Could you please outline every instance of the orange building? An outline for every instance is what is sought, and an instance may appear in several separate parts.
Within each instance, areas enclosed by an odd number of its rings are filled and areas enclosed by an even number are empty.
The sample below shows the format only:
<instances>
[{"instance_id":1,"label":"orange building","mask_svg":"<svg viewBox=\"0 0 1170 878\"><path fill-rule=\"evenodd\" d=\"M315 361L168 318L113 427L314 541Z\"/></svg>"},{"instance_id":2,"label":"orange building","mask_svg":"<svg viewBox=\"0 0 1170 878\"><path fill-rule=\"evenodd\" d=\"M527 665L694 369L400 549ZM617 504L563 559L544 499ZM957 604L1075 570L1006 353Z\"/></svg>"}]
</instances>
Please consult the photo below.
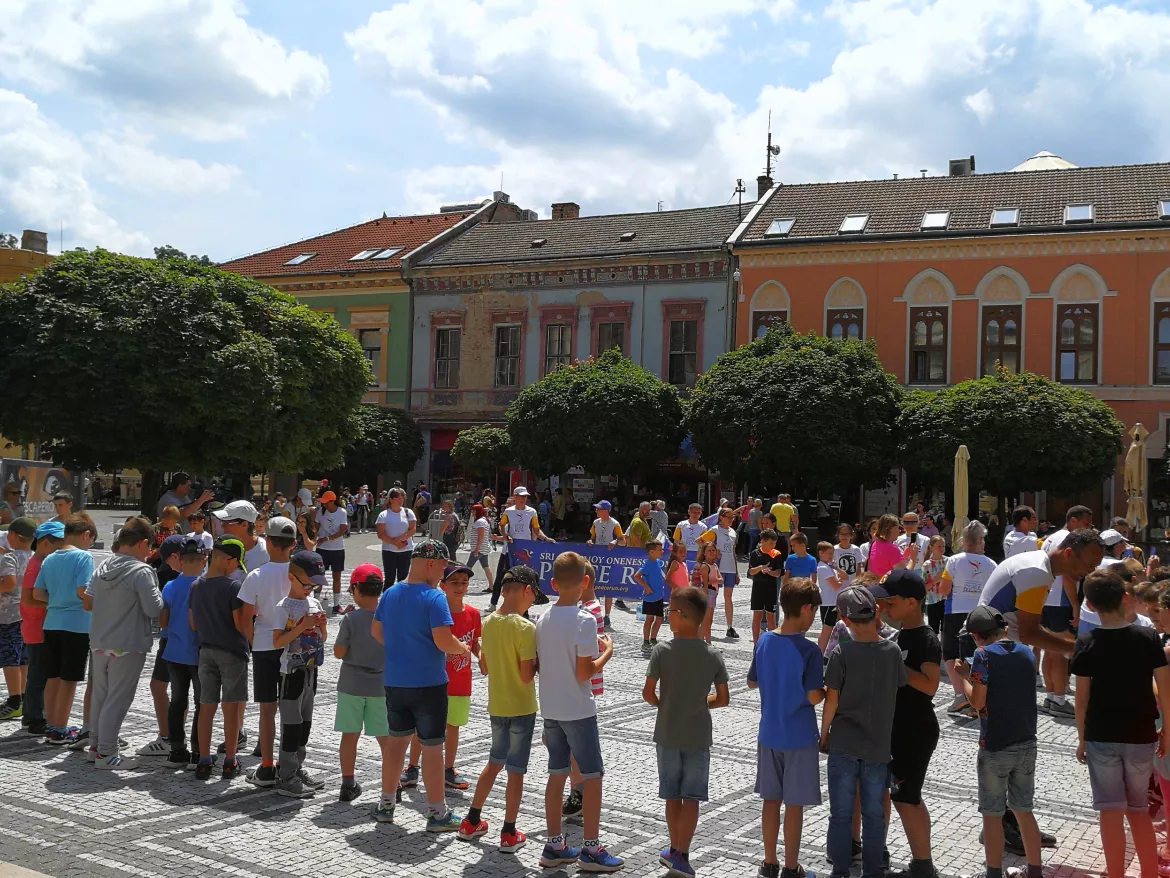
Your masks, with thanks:
<instances>
[{"instance_id":1,"label":"orange building","mask_svg":"<svg viewBox=\"0 0 1170 878\"><path fill-rule=\"evenodd\" d=\"M772 186L732 237L741 275L734 338L741 345L774 321L788 321L796 330L875 339L883 366L905 384L930 388L957 382L993 371L996 361L1080 386L1111 404L1128 429L1140 421L1151 432L1147 446L1150 459L1163 456L1170 417L1170 163L1080 168L1044 152L1008 172L975 174L973 159L951 162L951 176L817 184ZM1099 520L1126 512L1120 473L1093 499ZM1170 527L1151 510L1154 527ZM1048 517L1060 516L1064 509L1049 509Z\"/></svg>"}]
</instances>

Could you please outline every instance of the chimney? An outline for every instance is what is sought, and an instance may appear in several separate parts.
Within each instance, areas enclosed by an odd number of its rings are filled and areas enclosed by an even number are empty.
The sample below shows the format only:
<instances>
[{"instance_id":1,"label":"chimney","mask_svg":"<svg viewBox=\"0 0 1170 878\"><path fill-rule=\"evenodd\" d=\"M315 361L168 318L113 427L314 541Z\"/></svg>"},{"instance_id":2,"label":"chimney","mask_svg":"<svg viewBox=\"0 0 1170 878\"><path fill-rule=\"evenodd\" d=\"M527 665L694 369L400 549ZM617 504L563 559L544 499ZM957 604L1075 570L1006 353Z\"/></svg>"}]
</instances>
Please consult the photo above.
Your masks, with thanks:
<instances>
[{"instance_id":1,"label":"chimney","mask_svg":"<svg viewBox=\"0 0 1170 878\"><path fill-rule=\"evenodd\" d=\"M762 200L769 190L773 187L774 182L770 175L761 175L757 177L757 189L758 191L757 200Z\"/></svg>"},{"instance_id":2,"label":"chimney","mask_svg":"<svg viewBox=\"0 0 1170 878\"><path fill-rule=\"evenodd\" d=\"M22 232L20 249L38 252L47 254L48 246L47 232L26 229Z\"/></svg>"},{"instance_id":3,"label":"chimney","mask_svg":"<svg viewBox=\"0 0 1170 878\"><path fill-rule=\"evenodd\" d=\"M551 216L552 220L576 219L580 217L580 207L577 203L571 202L564 202L551 204Z\"/></svg>"},{"instance_id":4,"label":"chimney","mask_svg":"<svg viewBox=\"0 0 1170 878\"><path fill-rule=\"evenodd\" d=\"M506 192L499 190L493 191L493 200L499 202L506 203L510 203L510 196Z\"/></svg>"},{"instance_id":5,"label":"chimney","mask_svg":"<svg viewBox=\"0 0 1170 878\"><path fill-rule=\"evenodd\" d=\"M975 156L971 155L969 158L949 160L949 176L969 176L973 174L975 170Z\"/></svg>"}]
</instances>

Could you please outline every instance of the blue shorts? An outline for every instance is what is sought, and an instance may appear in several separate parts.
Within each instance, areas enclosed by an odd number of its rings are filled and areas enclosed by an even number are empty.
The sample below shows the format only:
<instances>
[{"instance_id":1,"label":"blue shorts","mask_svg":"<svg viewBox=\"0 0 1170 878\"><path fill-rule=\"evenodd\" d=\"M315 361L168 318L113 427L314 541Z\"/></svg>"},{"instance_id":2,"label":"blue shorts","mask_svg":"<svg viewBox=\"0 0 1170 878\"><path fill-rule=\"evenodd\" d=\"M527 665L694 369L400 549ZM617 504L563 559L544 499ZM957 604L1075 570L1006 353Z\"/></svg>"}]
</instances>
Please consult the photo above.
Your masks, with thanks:
<instances>
[{"instance_id":1,"label":"blue shorts","mask_svg":"<svg viewBox=\"0 0 1170 878\"><path fill-rule=\"evenodd\" d=\"M1113 810L1145 811L1148 803L1147 795L1156 747L1156 743L1140 744L1086 741L1085 746L1094 810L1100 811Z\"/></svg>"},{"instance_id":2,"label":"blue shorts","mask_svg":"<svg viewBox=\"0 0 1170 878\"><path fill-rule=\"evenodd\" d=\"M345 549L332 550L319 548L317 551L324 563L324 571L332 570L340 575L345 569Z\"/></svg>"},{"instance_id":3,"label":"blue shorts","mask_svg":"<svg viewBox=\"0 0 1170 878\"><path fill-rule=\"evenodd\" d=\"M421 744L428 747L445 742L448 706L447 683L426 687L385 687L389 732L391 737L409 737L417 732Z\"/></svg>"},{"instance_id":4,"label":"blue shorts","mask_svg":"<svg viewBox=\"0 0 1170 878\"><path fill-rule=\"evenodd\" d=\"M544 732L546 747L548 751L548 775L569 774L571 769L571 760L575 759L582 779L600 778L604 774L597 720L596 715L582 719L561 721L544 718Z\"/></svg>"},{"instance_id":5,"label":"blue shorts","mask_svg":"<svg viewBox=\"0 0 1170 878\"><path fill-rule=\"evenodd\" d=\"M659 779L659 798L667 800L689 800L703 802L708 800L710 749L682 750L663 747L659 744L656 748Z\"/></svg>"},{"instance_id":6,"label":"blue shorts","mask_svg":"<svg viewBox=\"0 0 1170 878\"><path fill-rule=\"evenodd\" d=\"M508 717L490 716L492 739L488 762L497 765L503 765L509 773L524 775L527 771L535 725L536 714Z\"/></svg>"},{"instance_id":7,"label":"blue shorts","mask_svg":"<svg viewBox=\"0 0 1170 878\"><path fill-rule=\"evenodd\" d=\"M28 665L28 656L26 647L21 634L21 622L18 620L12 623L0 624L0 667L16 667Z\"/></svg>"},{"instance_id":8,"label":"blue shorts","mask_svg":"<svg viewBox=\"0 0 1170 878\"><path fill-rule=\"evenodd\" d=\"M1072 624L1073 612L1071 606L1043 606L1041 613L1041 625L1048 630L1057 633L1061 633L1074 630Z\"/></svg>"},{"instance_id":9,"label":"blue shorts","mask_svg":"<svg viewBox=\"0 0 1170 878\"><path fill-rule=\"evenodd\" d=\"M720 571L723 579L723 588L728 589L733 589L738 583L739 576L738 573L729 573Z\"/></svg>"},{"instance_id":10,"label":"blue shorts","mask_svg":"<svg viewBox=\"0 0 1170 878\"><path fill-rule=\"evenodd\" d=\"M766 801L781 801L786 805L814 807L821 805L820 762L819 749L816 744L796 749L778 750L757 743L757 771L755 793Z\"/></svg>"},{"instance_id":11,"label":"blue shorts","mask_svg":"<svg viewBox=\"0 0 1170 878\"><path fill-rule=\"evenodd\" d=\"M1031 812L1033 808L1037 746L1034 740L1008 746L998 751L979 750L977 760L978 796L979 813L991 816L1002 816L1010 805L1012 811Z\"/></svg>"}]
</instances>

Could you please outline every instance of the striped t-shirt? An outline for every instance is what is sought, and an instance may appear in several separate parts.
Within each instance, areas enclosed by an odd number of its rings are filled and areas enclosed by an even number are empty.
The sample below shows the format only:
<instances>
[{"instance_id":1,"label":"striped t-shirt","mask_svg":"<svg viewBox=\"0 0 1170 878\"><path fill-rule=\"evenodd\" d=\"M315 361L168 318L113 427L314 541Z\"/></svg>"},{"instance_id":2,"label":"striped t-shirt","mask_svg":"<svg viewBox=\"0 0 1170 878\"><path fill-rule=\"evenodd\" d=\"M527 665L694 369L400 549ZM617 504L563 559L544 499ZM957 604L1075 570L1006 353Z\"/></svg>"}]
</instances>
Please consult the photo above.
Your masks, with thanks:
<instances>
[{"instance_id":1,"label":"striped t-shirt","mask_svg":"<svg viewBox=\"0 0 1170 878\"><path fill-rule=\"evenodd\" d=\"M604 616L602 605L596 598L592 600L583 602L579 605L592 614L595 619L599 638L605 633ZM591 685L592 693L595 697L602 694L604 690L603 681L603 672L599 671L595 676L591 678Z\"/></svg>"}]
</instances>

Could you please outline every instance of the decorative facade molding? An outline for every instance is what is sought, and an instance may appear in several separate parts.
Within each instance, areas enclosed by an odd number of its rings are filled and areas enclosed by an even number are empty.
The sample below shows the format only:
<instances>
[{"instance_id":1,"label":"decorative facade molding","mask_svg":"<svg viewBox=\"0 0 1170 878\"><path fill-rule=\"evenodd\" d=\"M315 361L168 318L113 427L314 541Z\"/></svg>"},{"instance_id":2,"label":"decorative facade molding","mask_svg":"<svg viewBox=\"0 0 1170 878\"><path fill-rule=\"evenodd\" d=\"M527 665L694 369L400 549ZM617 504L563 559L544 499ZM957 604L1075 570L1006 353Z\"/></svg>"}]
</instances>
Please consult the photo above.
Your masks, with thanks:
<instances>
[{"instance_id":1,"label":"decorative facade molding","mask_svg":"<svg viewBox=\"0 0 1170 878\"><path fill-rule=\"evenodd\" d=\"M466 317L466 309L442 309L430 311L431 328L450 327L457 327L462 329L464 325Z\"/></svg>"},{"instance_id":2,"label":"decorative facade molding","mask_svg":"<svg viewBox=\"0 0 1170 878\"><path fill-rule=\"evenodd\" d=\"M759 285L753 293L749 305L749 311L791 311L791 299L787 290L780 282L770 279Z\"/></svg>"},{"instance_id":3,"label":"decorative facade molding","mask_svg":"<svg viewBox=\"0 0 1170 878\"><path fill-rule=\"evenodd\" d=\"M927 304L948 305L956 296L954 285L946 275L934 268L927 268L915 275L906 285L902 300L913 305L923 305Z\"/></svg>"},{"instance_id":4,"label":"decorative facade molding","mask_svg":"<svg viewBox=\"0 0 1170 878\"><path fill-rule=\"evenodd\" d=\"M865 308L866 304L866 295L860 284L851 278L843 277L834 282L826 294L825 309Z\"/></svg>"},{"instance_id":5,"label":"decorative facade molding","mask_svg":"<svg viewBox=\"0 0 1170 878\"><path fill-rule=\"evenodd\" d=\"M1052 296L1059 301L1092 302L1100 302L1108 293L1108 287L1101 275L1094 268L1081 264L1074 264L1065 268L1054 278L1049 291Z\"/></svg>"},{"instance_id":6,"label":"decorative facade molding","mask_svg":"<svg viewBox=\"0 0 1170 878\"><path fill-rule=\"evenodd\" d=\"M692 281L708 281L727 278L727 264L724 258L657 264L617 264L592 267L568 267L561 269L536 269L529 271L488 270L478 267L444 269L442 274L427 275L425 266L418 269L413 279L415 292L433 292L542 287L623 285L638 283L674 283Z\"/></svg>"},{"instance_id":7,"label":"decorative facade molding","mask_svg":"<svg viewBox=\"0 0 1170 878\"><path fill-rule=\"evenodd\" d=\"M598 328L601 323L624 323L624 337L622 351L625 356L632 356L630 350L633 301L604 301L591 305L589 350L591 356L598 356Z\"/></svg>"},{"instance_id":8,"label":"decorative facade molding","mask_svg":"<svg viewBox=\"0 0 1170 878\"><path fill-rule=\"evenodd\" d=\"M1170 267L1160 273L1151 286L1151 296L1153 300L1158 301L1170 300Z\"/></svg>"},{"instance_id":9,"label":"decorative facade molding","mask_svg":"<svg viewBox=\"0 0 1170 878\"><path fill-rule=\"evenodd\" d=\"M671 320L700 319L705 316L706 299L663 299L661 303L664 323Z\"/></svg>"},{"instance_id":10,"label":"decorative facade molding","mask_svg":"<svg viewBox=\"0 0 1170 878\"><path fill-rule=\"evenodd\" d=\"M1005 265L991 269L980 279L974 291L974 297L985 303L1022 303L1028 299L1030 294L1027 282L1018 271Z\"/></svg>"}]
</instances>

